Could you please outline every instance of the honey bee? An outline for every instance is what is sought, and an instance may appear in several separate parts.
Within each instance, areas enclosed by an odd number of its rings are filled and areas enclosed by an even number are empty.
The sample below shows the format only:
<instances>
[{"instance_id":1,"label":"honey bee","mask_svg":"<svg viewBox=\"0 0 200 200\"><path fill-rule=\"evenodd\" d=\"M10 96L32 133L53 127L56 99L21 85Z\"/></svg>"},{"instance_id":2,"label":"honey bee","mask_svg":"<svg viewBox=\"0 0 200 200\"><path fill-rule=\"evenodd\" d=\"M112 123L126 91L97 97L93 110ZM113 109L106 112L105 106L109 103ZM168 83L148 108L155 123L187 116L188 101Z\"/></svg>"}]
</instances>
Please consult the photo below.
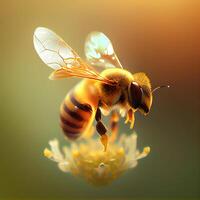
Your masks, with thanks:
<instances>
[{"instance_id":1,"label":"honey bee","mask_svg":"<svg viewBox=\"0 0 200 200\"><path fill-rule=\"evenodd\" d=\"M147 115L151 109L153 97L152 94L159 87L152 90L150 81L146 74L142 72L133 74L123 68L114 50L111 42L106 35L100 32L93 32L88 35L85 44L85 53L87 62L81 59L77 53L56 34L47 28L39 27L34 31L33 41L35 49L42 61L54 70L49 77L51 80L55 80L64 78L75 77L83 78L66 96L60 107L60 124L64 133L68 138L73 140L78 138L89 130L92 126L93 121L96 120L96 129L100 136L101 142L106 150L108 142L108 139L113 140L116 136L118 129L119 114L126 118L126 123L130 122L130 128L134 128L134 114L138 109L142 114ZM109 139L107 135L107 129L102 120L102 114L107 115L111 113L110 125L112 134ZM98 72L94 67L98 68L103 67L102 72Z\"/></svg>"}]
</instances>

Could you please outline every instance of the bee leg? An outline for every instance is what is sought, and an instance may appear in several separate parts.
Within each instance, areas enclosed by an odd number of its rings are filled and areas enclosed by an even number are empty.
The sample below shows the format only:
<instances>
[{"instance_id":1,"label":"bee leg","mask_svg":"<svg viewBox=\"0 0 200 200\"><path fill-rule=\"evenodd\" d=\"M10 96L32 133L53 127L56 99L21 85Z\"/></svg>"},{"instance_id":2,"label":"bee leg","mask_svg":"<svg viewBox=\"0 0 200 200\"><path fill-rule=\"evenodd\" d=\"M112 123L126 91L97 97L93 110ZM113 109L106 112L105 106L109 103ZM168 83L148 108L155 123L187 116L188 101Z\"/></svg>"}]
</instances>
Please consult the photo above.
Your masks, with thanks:
<instances>
[{"instance_id":1,"label":"bee leg","mask_svg":"<svg viewBox=\"0 0 200 200\"><path fill-rule=\"evenodd\" d=\"M129 109L129 110L126 116L126 120L125 123L131 122L130 123L130 129L133 129L135 120L134 113L132 109Z\"/></svg>"},{"instance_id":2,"label":"bee leg","mask_svg":"<svg viewBox=\"0 0 200 200\"><path fill-rule=\"evenodd\" d=\"M112 111L110 121L111 132L111 136L109 141L112 142L114 142L117 137L119 126L118 124L119 120L119 116L117 112L118 111Z\"/></svg>"},{"instance_id":3,"label":"bee leg","mask_svg":"<svg viewBox=\"0 0 200 200\"><path fill-rule=\"evenodd\" d=\"M100 140L104 147L104 151L108 150L107 149L108 139L107 133L106 135L107 130L105 126L101 120L101 111L98 107L96 113L95 118L97 122L96 127L96 129L99 134L101 138Z\"/></svg>"}]
</instances>

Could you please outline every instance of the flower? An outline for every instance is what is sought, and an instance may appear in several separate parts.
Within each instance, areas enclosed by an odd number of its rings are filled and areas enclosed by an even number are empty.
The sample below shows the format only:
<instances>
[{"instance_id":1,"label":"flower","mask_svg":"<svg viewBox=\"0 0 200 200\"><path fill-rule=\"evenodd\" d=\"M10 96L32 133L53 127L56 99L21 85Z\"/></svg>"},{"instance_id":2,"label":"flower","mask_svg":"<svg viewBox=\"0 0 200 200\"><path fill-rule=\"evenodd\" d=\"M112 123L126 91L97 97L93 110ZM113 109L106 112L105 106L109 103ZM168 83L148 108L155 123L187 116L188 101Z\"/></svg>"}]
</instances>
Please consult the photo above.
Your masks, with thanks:
<instances>
[{"instance_id":1,"label":"flower","mask_svg":"<svg viewBox=\"0 0 200 200\"><path fill-rule=\"evenodd\" d=\"M51 149L46 148L44 151L44 156L58 163L58 168L64 172L72 173L74 176L78 176L83 178L89 182L95 185L105 185L111 182L120 176L121 174L129 169L136 167L138 160L147 156L150 151L150 147L145 147L142 152L139 152L136 147L137 143L137 137L136 133L132 133L134 134L128 135L122 134L118 139L118 140L112 143L110 141L108 148L105 153L101 144L97 138L95 139L89 138L86 140L75 143L71 143L70 147L64 146L60 151L59 143L57 139L51 140L49 143Z\"/></svg>"}]
</instances>

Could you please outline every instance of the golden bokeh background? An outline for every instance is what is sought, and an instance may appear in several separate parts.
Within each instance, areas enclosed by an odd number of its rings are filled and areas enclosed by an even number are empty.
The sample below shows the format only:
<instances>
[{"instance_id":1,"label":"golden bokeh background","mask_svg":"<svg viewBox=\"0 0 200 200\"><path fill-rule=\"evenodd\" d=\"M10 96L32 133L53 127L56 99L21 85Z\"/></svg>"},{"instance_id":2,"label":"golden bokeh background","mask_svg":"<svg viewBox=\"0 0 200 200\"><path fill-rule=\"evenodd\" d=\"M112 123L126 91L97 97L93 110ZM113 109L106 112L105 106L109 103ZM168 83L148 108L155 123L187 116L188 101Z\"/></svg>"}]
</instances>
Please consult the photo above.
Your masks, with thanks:
<instances>
[{"instance_id":1,"label":"golden bokeh background","mask_svg":"<svg viewBox=\"0 0 200 200\"><path fill-rule=\"evenodd\" d=\"M0 164L0 198L62 198L66 199L81 198L103 199L108 198L118 199L127 198L200 198L200 192L200 131L199 127L200 97L200 0L112 0L108 1L102 0L47 0L39 1L13 0L11 1L1 1L0 16L0 52L1 68L0 77L0 106L1 110L0 123L0 131L1 135L0 144L1 159ZM83 50L84 40L88 33L95 30L102 31L110 37L117 53L124 67L132 72L144 71L148 74L154 87L161 84L171 84L171 88L162 90L155 94L152 110L148 117L144 117L137 113L135 128L138 134L139 147L150 145L152 149L151 154L145 159L141 161L136 169L129 172L111 185L104 188L95 188L78 179L60 172L53 163L43 157L42 152L50 139L57 137L65 143L58 123L59 105L66 93L79 80L75 79L56 81L49 81L47 77L52 70L45 66L35 53L32 42L32 37L34 30L38 26L44 26L53 30L63 37L83 58ZM129 133L128 126L121 126L121 131Z\"/></svg>"}]
</instances>

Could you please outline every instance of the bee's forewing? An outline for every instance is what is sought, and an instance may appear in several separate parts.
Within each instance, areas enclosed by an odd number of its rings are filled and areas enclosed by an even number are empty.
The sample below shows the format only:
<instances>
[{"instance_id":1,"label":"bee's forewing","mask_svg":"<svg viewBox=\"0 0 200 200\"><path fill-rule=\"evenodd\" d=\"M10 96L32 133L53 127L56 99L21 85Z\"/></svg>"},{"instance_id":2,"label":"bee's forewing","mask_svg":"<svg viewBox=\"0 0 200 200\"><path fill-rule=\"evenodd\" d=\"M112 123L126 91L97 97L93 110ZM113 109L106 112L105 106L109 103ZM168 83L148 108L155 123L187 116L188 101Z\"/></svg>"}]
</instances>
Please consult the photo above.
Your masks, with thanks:
<instances>
[{"instance_id":1,"label":"bee's forewing","mask_svg":"<svg viewBox=\"0 0 200 200\"><path fill-rule=\"evenodd\" d=\"M75 76L73 77L78 77L98 80L104 82L108 84L113 84L113 81L109 80L108 79L103 77L90 66L85 63L71 47L64 42L64 40L55 33L47 28L40 27L35 30L33 38L33 41L35 49L42 61L50 67L55 70L50 76L50 79L54 80L57 79L65 78Z\"/></svg>"},{"instance_id":2,"label":"bee's forewing","mask_svg":"<svg viewBox=\"0 0 200 200\"><path fill-rule=\"evenodd\" d=\"M73 65L74 59L79 56L74 52L70 46L66 44L62 38L52 31L46 28L42 27L38 27L35 31L33 37L33 41L35 49L37 53L44 63L55 70L59 69L62 67L69 65Z\"/></svg>"}]
</instances>

